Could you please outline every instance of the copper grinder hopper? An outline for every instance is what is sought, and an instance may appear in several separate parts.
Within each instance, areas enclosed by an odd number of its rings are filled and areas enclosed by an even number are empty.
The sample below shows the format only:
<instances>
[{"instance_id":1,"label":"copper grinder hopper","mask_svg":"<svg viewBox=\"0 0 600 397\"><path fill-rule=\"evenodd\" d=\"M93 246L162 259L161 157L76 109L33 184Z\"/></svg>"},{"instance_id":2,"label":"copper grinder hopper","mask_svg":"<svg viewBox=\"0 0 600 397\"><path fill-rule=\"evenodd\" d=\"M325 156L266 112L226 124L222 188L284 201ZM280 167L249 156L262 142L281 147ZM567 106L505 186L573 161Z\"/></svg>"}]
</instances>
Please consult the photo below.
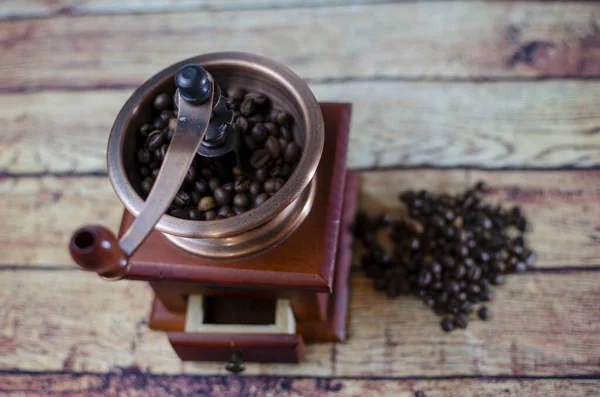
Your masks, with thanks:
<instances>
[{"instance_id":1,"label":"copper grinder hopper","mask_svg":"<svg viewBox=\"0 0 600 397\"><path fill-rule=\"evenodd\" d=\"M109 178L117 195L129 212L137 218L119 241L110 230L98 225L83 226L74 232L69 245L70 252L77 264L108 279L120 279L126 276L130 258L153 229L160 231L174 244L194 254L216 259L238 257L261 251L284 239L298 227L311 210L316 190L315 174L324 147L324 125L321 110L307 84L288 68L274 61L261 56L238 52L219 52L193 57L174 64L161 71L142 84L127 101L117 116L108 141L107 156ZM246 165L240 149L240 138L231 124L233 115L222 92L237 86L264 93L284 111L292 115L296 121L293 130L295 140L302 148L302 154L295 170L282 188L262 205L230 218L207 221L184 220L165 213L177 193L196 154L219 161L232 158L247 175L254 171ZM171 93L179 110L176 129L153 187L145 201L140 194L141 181L135 170L135 135L140 126L148 120L155 96L163 92Z\"/></svg>"}]
</instances>

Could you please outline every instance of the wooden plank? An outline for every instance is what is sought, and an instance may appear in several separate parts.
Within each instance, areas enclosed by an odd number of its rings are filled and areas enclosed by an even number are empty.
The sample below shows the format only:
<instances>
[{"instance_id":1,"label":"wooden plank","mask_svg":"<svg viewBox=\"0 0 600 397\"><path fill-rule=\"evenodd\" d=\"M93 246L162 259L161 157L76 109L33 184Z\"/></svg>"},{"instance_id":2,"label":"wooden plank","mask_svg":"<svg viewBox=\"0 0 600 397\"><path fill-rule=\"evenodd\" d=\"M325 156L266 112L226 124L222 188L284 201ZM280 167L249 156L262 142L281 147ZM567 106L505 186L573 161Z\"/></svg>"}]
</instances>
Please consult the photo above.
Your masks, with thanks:
<instances>
[{"instance_id":1,"label":"wooden plank","mask_svg":"<svg viewBox=\"0 0 600 397\"><path fill-rule=\"evenodd\" d=\"M353 103L353 110L348 165L353 168L366 168L431 165L449 167L460 165L488 168L509 167L586 167L600 165L600 114L597 110L600 104L600 81L547 81L523 83L490 83L356 82L333 84L310 84L316 96L320 101L347 101ZM62 92L58 91L14 94L0 94L0 118L4 126L0 149L0 171L11 174L48 172L75 173L105 170L108 136L116 116L133 89L80 92Z\"/></svg>"},{"instance_id":2,"label":"wooden plank","mask_svg":"<svg viewBox=\"0 0 600 397\"><path fill-rule=\"evenodd\" d=\"M318 397L417 397L421 395L430 396L459 397L508 395L513 396L565 396L596 397L600 387L600 382L596 379L506 379L403 380L387 379L355 379L236 376L207 376L179 375L171 376L143 373L138 370L128 369L109 374L90 374L62 373L58 374L22 373L0 374L0 396L3 392L16 393L20 396L37 396L44 393L56 393L64 397L84 396L131 395L172 396L177 395L203 395L215 397L234 397L267 396L289 397L302 395Z\"/></svg>"},{"instance_id":3,"label":"wooden plank","mask_svg":"<svg viewBox=\"0 0 600 397\"><path fill-rule=\"evenodd\" d=\"M404 296L393 301L371 288L371 281L359 273L353 273L348 342L338 344L308 344L305 358L301 365L248 364L246 374L278 374L312 376L379 376L384 377L409 376L500 375L513 376L598 375L600 368L600 288L600 271L580 272L567 273L528 273L510 276L504 286L496 290L496 299L489 305L494 317L490 322L472 321L467 329L446 334L439 327L440 319L415 298ZM118 368L134 366L145 372L168 374L225 374L224 363L203 363L181 362L170 346L165 333L148 330L146 323L151 303L151 292L146 283L127 281L107 282L82 271L64 271L19 270L1 272L0 281L0 350L0 369L16 369L30 371L80 371L105 373Z\"/></svg>"},{"instance_id":4,"label":"wooden plank","mask_svg":"<svg viewBox=\"0 0 600 397\"><path fill-rule=\"evenodd\" d=\"M517 5L508 1L491 3L469 2L437 2L328 7L213 12L209 11L157 14L111 15L4 21L0 30L3 58L0 68L0 90L18 91L45 88L82 88L116 86L135 86L168 65L194 55L226 49L259 53L279 60L307 79L474 79L506 77L577 76L599 76L600 6L596 3L529 3Z\"/></svg>"},{"instance_id":5,"label":"wooden plank","mask_svg":"<svg viewBox=\"0 0 600 397\"><path fill-rule=\"evenodd\" d=\"M254 9L310 7L317 7L356 4L376 4L385 1L381 0L251 0L229 0L225 2L220 0L188 0L184 1L172 0L119 1L115 0L29 0L26 5L18 0L5 0L0 11L0 19L30 18L39 17L49 17L61 15L82 15L105 14L174 12L240 10Z\"/></svg>"},{"instance_id":6,"label":"wooden plank","mask_svg":"<svg viewBox=\"0 0 600 397\"><path fill-rule=\"evenodd\" d=\"M361 187L361 207L374 213L383 209L396 213L400 210L397 194L407 188L425 188L440 191L457 191L478 179L487 180L494 188L490 196L490 201L502 200L508 206L521 205L529 215L534 228L529 237L530 243L539 255L537 267L598 266L598 228L600 192L600 171L496 171L467 173L463 170L432 170L416 169L363 173ZM2 196L0 235L0 265L23 265L64 266L73 263L67 249L71 233L79 226L89 223L100 223L117 232L123 208L106 177L42 177L38 178L0 178L0 192Z\"/></svg>"}]
</instances>

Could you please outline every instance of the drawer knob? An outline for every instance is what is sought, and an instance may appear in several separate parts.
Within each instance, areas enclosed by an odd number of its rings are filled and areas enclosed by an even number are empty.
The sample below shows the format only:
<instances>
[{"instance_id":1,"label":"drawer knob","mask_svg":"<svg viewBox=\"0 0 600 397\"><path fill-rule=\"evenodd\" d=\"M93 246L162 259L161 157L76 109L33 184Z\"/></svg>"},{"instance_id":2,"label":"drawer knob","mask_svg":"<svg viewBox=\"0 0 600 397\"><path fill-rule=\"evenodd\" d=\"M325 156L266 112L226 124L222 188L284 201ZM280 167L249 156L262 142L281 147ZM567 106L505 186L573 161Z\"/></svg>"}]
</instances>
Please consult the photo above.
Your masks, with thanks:
<instances>
[{"instance_id":1,"label":"drawer knob","mask_svg":"<svg viewBox=\"0 0 600 397\"><path fill-rule=\"evenodd\" d=\"M240 373L244 371L245 370L245 366L243 361L239 352L233 352L230 358L225 367L226 370L233 373Z\"/></svg>"}]
</instances>

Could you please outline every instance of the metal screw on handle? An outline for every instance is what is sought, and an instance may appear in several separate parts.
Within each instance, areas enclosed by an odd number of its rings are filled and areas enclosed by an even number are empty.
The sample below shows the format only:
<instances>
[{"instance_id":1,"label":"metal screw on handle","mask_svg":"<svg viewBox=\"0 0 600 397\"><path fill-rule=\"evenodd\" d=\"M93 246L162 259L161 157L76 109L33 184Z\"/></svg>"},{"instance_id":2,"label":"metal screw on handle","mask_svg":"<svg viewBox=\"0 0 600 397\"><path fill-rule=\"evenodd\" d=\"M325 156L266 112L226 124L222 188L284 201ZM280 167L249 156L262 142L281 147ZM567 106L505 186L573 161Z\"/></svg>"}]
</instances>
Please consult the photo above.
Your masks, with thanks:
<instances>
[{"instance_id":1,"label":"metal screw on handle","mask_svg":"<svg viewBox=\"0 0 600 397\"><path fill-rule=\"evenodd\" d=\"M239 352L234 351L231 356L225 367L226 370L233 373L237 374L243 372L245 369L245 365L243 361Z\"/></svg>"}]
</instances>

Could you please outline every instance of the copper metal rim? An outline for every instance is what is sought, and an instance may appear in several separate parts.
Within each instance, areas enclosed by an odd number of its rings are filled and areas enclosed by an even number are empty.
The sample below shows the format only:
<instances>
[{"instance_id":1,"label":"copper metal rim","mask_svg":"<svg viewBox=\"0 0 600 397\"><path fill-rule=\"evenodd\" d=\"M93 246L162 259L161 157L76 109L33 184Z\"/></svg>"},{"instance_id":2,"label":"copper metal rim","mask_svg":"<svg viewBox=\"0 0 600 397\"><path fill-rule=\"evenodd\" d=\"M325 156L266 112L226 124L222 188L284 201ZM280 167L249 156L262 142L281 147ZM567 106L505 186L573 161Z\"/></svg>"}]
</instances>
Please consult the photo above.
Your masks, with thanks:
<instances>
[{"instance_id":1,"label":"copper metal rim","mask_svg":"<svg viewBox=\"0 0 600 397\"><path fill-rule=\"evenodd\" d=\"M295 201L269 221L250 231L235 236L219 238L204 238L200 239L175 236L163 233L172 243L189 252L199 255L214 258L230 258L250 255L272 247L292 234L308 215L313 205L316 193L316 175L309 185Z\"/></svg>"},{"instance_id":2,"label":"copper metal rim","mask_svg":"<svg viewBox=\"0 0 600 397\"><path fill-rule=\"evenodd\" d=\"M145 203L134 188L127 175L123 151L126 134L136 134L132 120L141 110L141 104L148 102L158 86L163 86L173 80L173 76L180 67L189 63L196 63L201 65L214 75L225 69L231 75L231 80L238 82L244 78L252 78L265 83L265 93L269 94L269 89L275 90L288 101L287 107L296 110L297 114L294 134L305 138L298 143L303 147L302 155L296 169L281 190L259 207L230 218L212 221L198 221L184 220L167 215L163 215L155 228L165 234L190 238L214 238L235 236L260 226L273 218L298 198L312 180L317 168L323 150L324 140L324 126L323 117L317 101L306 83L287 67L265 57L239 52L221 52L208 54L187 59L172 65L152 77L140 86L129 99L119 113L112 128L108 143L107 158L109 177L116 193L125 206L134 216L138 216ZM224 74L218 82L222 87L228 84L229 74ZM235 76L237 69L243 76Z\"/></svg>"}]
</instances>

